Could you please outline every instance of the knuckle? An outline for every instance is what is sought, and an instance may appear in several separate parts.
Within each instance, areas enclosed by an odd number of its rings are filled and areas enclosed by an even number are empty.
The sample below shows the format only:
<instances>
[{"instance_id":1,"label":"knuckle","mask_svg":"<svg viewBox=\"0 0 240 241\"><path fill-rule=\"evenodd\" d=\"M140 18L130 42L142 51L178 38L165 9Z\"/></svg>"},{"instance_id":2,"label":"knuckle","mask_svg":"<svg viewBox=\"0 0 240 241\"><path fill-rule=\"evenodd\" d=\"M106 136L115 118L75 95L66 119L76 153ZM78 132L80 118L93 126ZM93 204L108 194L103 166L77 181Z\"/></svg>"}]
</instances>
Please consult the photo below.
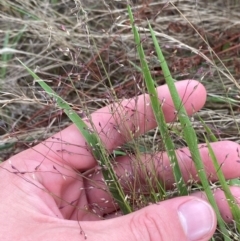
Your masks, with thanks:
<instances>
[{"instance_id":1,"label":"knuckle","mask_svg":"<svg viewBox=\"0 0 240 241\"><path fill-rule=\"evenodd\" d=\"M156 213L149 211L151 212L144 211L140 213L142 214L135 215L133 216L131 221L130 222L130 230L134 236L135 240L144 241L164 241L167 236L168 240L172 240L171 237L171 232L168 232L169 228L169 224L168 226L163 220L161 216L155 212Z\"/></svg>"}]
</instances>

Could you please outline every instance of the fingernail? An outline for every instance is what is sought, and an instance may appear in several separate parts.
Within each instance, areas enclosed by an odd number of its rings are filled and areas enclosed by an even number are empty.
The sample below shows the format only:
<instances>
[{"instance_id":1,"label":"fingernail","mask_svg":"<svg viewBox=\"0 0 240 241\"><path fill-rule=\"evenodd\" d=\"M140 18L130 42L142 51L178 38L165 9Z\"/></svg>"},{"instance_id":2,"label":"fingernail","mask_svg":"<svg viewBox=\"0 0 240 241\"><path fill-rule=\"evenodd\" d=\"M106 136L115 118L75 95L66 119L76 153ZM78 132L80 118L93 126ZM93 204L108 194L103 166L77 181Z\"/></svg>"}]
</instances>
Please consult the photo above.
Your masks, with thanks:
<instances>
[{"instance_id":1,"label":"fingernail","mask_svg":"<svg viewBox=\"0 0 240 241\"><path fill-rule=\"evenodd\" d=\"M215 215L213 210L209 204L203 201L194 199L184 203L178 208L178 212L180 220L184 230L190 241L196 241L208 235L212 230L215 224Z\"/></svg>"}]
</instances>

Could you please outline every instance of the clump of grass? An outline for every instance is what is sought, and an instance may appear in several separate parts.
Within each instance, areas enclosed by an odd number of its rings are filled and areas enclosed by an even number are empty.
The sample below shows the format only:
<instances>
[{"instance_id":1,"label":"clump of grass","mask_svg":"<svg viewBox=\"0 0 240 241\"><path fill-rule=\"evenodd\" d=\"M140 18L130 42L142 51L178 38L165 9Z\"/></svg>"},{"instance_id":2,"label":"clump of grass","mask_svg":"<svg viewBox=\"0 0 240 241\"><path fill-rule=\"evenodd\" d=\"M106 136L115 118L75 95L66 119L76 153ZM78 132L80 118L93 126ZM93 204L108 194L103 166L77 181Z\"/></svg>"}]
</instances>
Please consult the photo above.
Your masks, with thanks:
<instances>
[{"instance_id":1,"label":"clump of grass","mask_svg":"<svg viewBox=\"0 0 240 241\"><path fill-rule=\"evenodd\" d=\"M97 133L88 130L89 128L74 110L70 106L67 102L57 95L48 84L47 84L25 65L20 61L28 71L52 99L54 98L59 108L63 109L63 110L69 118L78 128L84 137L87 143L91 148L93 154L101 168L105 181L105 183L115 200L118 204L123 214L132 213L132 209L128 200L128 196L126 195L116 174L114 168L112 161L109 156ZM185 139L188 146L201 182L202 187L210 203L213 207L217 216L219 228L223 235L225 240L231 240L225 224L222 218L211 190L211 187L206 174L204 170L204 166L199 153L197 138L195 131L189 118L188 117L180 98L175 87L174 82L159 45L157 41L156 36L150 24L149 23L149 28L158 58L160 64L167 84L169 88L177 113L176 114L183 129L183 138ZM141 64L141 71L144 77L148 92L150 96L151 104L163 141L165 147L172 165L176 184L179 195L187 195L188 193L186 185L184 182L178 163L175 151L175 146L169 134L166 121L165 121L161 103L159 101L155 87L155 83L151 75L146 59L138 30L134 23L134 18L130 6L128 6L128 11ZM207 138L205 138L210 155L213 161L216 172L231 209L238 230L240 229L238 221L240 216L240 211L232 195L215 156ZM149 191L151 194L154 200L148 199L148 202L161 201L156 198L158 194L154 189Z\"/></svg>"},{"instance_id":2,"label":"clump of grass","mask_svg":"<svg viewBox=\"0 0 240 241\"><path fill-rule=\"evenodd\" d=\"M198 146L197 136L190 120L185 110L181 100L178 94L172 77L154 32L150 24L149 27L159 62L163 71L164 76L173 100L174 105L177 112L177 116L183 129L183 136L189 148L190 152L204 191L205 192L210 203L214 209L217 216L219 227L224 236L224 240L231 240L213 195L209 181L202 162ZM133 15L130 6L128 6L128 10L131 22L139 56L140 57L142 70L150 97L153 111L166 149L170 160L173 167L173 171L178 190L181 195L187 194L187 190L180 170L175 152L175 147L168 133L167 124L160 106L162 106L155 89L155 85L148 67L142 46L140 36L137 28L134 23ZM229 202L233 216L238 223L240 211L235 202L235 200L230 191L218 164L207 138L205 138L212 159L213 159L215 170L219 178L225 194Z\"/></svg>"},{"instance_id":3,"label":"clump of grass","mask_svg":"<svg viewBox=\"0 0 240 241\"><path fill-rule=\"evenodd\" d=\"M50 5L45 1L38 1L33 8L31 1L0 1L0 11L3 18L2 47L0 52L2 56L1 105L0 115L2 121L0 125L0 147L5 159L10 155L44 139L69 124L67 119L63 114L62 107L56 107L55 100L57 96L64 103L71 103L70 108L65 106L66 114L76 113L81 116L92 112L99 107L144 93L149 92L144 84L142 63L147 63L145 73L150 77L147 83L152 90L152 95L157 103L153 88L166 82L162 72L159 63L165 63L154 54L156 41L148 40L153 32L160 43L161 47L175 81L189 77L200 80L206 87L209 93L206 108L191 121L197 136L191 136L202 142L206 142L203 132L213 141L224 139L239 141L238 114L239 102L235 79L237 75L239 59L235 48L237 36L237 2L225 6L226 1L217 1L199 2L194 5L191 1L180 2L176 6L158 1L132 3L132 9L135 14L135 27L141 26L141 42L134 40L124 1L120 3L101 1L90 2L81 0L77 6L73 1L67 5L62 1L52 0ZM183 183L178 166L173 164L176 184L179 187L172 191L167 191L164 183L149 175L141 161L140 155L146 152L152 157L152 153L166 150L172 154L175 147L186 146L185 133L187 128L179 122L159 125L159 130L153 130L145 136L136 139L119 150L114 150L114 154L136 156L133 164L140 168L146 177L147 193L139 193L135 186L128 184L128 194L121 191L121 187L115 186L122 196L117 198L124 213L129 212L174 195L185 194L192 188L188 183ZM38 86L35 75L34 81L16 59L17 58L23 62L54 91L49 97ZM97 149L99 155L107 164L113 158L107 154L104 149ZM145 53L140 62L136 49L140 49L140 43ZM182 109L182 105L179 101L175 109L178 116ZM161 135L169 141L169 147L161 141ZM135 184L139 182L137 173L133 173ZM156 108L156 120L161 118L158 114L161 110ZM98 136L94 136L94 143L100 143ZM82 126L82 131L88 135L87 128ZM197 190L205 189L198 183ZM118 186L118 177L112 177ZM153 26L154 32L149 30L149 24ZM154 176L154 164L151 170ZM183 113L183 117L187 120L187 116ZM212 51L218 54L218 59ZM224 237L229 240L229 234ZM222 233L226 234L224 227ZM111 170L111 164L107 169Z\"/></svg>"},{"instance_id":4,"label":"clump of grass","mask_svg":"<svg viewBox=\"0 0 240 241\"><path fill-rule=\"evenodd\" d=\"M55 100L59 108L63 110L71 121L75 124L83 136L91 150L92 153L101 169L106 185L113 196L113 197L119 206L123 214L127 214L131 212L131 208L125 195L122 187L119 182L113 166L112 159L109 159L110 156L102 143L100 138L94 129L90 130L88 126L70 106L67 102L60 97L54 92L50 86L41 79L30 69L20 61L20 62L28 71L32 76L39 84L49 96ZM92 125L93 129L95 127Z\"/></svg>"}]
</instances>

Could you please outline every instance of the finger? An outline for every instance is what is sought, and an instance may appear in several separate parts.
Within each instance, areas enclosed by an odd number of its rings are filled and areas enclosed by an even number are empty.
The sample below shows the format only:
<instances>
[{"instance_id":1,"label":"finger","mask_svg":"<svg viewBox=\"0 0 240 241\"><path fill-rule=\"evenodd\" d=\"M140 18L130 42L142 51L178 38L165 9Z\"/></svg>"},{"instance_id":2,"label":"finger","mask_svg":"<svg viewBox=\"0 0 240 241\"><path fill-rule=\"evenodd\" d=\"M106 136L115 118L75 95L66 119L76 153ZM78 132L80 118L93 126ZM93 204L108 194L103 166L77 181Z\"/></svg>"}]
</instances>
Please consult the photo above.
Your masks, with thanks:
<instances>
[{"instance_id":1,"label":"finger","mask_svg":"<svg viewBox=\"0 0 240 241\"><path fill-rule=\"evenodd\" d=\"M181 240L182 241L206 241L210 239L214 232L216 227L216 218L212 208L205 202L194 197L179 197L156 204L152 205L130 214L110 220L98 221L93 223L84 221L80 222L82 232L83 232L87 239L95 241L100 240L105 240L120 241L124 240L133 241L164 241L168 240L177 241ZM61 237L71 237L72 240L84 240L84 236L80 239L79 232L80 227L74 222L71 224L79 229L75 229L67 230L67 225L63 224L64 232L59 228L60 233L55 230L54 237L58 240L66 240Z\"/></svg>"},{"instance_id":2,"label":"finger","mask_svg":"<svg viewBox=\"0 0 240 241\"><path fill-rule=\"evenodd\" d=\"M240 162L239 164L240 156L240 147L237 143L229 141L221 141L212 143L210 143L222 171L226 179L232 179L236 178L240 176ZM199 181L198 172L195 167L194 162L194 157L192 157L188 148L184 148L177 151L178 159L182 174L185 181L186 182L191 179ZM204 144L200 144L199 149L202 161L204 166L204 170L209 180L214 181L218 180L217 175L217 171L214 167L213 162L210 157L208 147ZM165 181L170 187L174 182L172 170L170 168L169 160L165 152L163 159L165 161L163 165L166 164L166 167L163 171L163 167L158 170L158 172Z\"/></svg>"},{"instance_id":3,"label":"finger","mask_svg":"<svg viewBox=\"0 0 240 241\"><path fill-rule=\"evenodd\" d=\"M231 210L229 206L228 201L223 191L219 188L218 188L213 191L214 197L218 206L220 212L222 217L225 222L229 223L233 221L233 216ZM237 204L240 208L240 188L235 186L231 186L230 189L232 194L235 199L235 204ZM190 195L196 197L197 197L202 199L206 201L208 201L206 194L203 192L197 192Z\"/></svg>"},{"instance_id":4,"label":"finger","mask_svg":"<svg viewBox=\"0 0 240 241\"><path fill-rule=\"evenodd\" d=\"M219 210L221 215L223 219L226 223L231 223L233 220L233 216L227 199L224 193L220 188L217 188L212 191ZM238 186L232 186L231 185L230 190L235 200L235 204L237 204L240 208L240 187ZM205 193L201 191L197 191L190 194L190 196L196 197L208 202L208 199ZM122 214L119 210L116 212L111 213L107 215L106 214L104 218L109 219L118 217L122 216Z\"/></svg>"},{"instance_id":5,"label":"finger","mask_svg":"<svg viewBox=\"0 0 240 241\"><path fill-rule=\"evenodd\" d=\"M240 176L240 162L239 164L240 156L240 147L237 143L229 141L222 141L218 142L210 143L222 171L226 179L231 179L236 178ZM143 163L140 168L146 167L145 172L139 172L138 177L140 176L143 182L146 178L143 173L150 173L154 172L153 174L157 175L158 179L160 179L166 188L172 188L175 183L172 167L172 165L166 152L155 155L146 155L142 157L141 162ZM183 177L186 183L188 180L199 181L198 172L195 167L194 161L194 156L192 157L188 148L187 147L176 150L176 154L181 171ZM208 147L204 144L200 144L199 147L200 156L204 166L204 170L209 180L213 181L217 181L217 170L215 170L213 163L209 154ZM131 160L121 157L123 159L118 161L121 165L122 169L122 174L126 170L133 172L132 167L133 157L131 157Z\"/></svg>"},{"instance_id":6,"label":"finger","mask_svg":"<svg viewBox=\"0 0 240 241\"><path fill-rule=\"evenodd\" d=\"M150 155L145 155L139 160L132 156L130 157L119 157L117 160L116 169L117 175L122 184L125 188L125 191L131 193L149 193L149 190L156 190L156 180L160 181L165 189L169 189L174 188L175 182L171 164L166 153L160 153L154 156ZM103 181L103 178L101 172L91 174L91 179L85 182L86 191L89 203L93 203L98 204L96 211L100 216L116 210L116 205ZM211 146L221 167L221 169L226 179L232 179L240 177L240 168L236 168L240 165L238 162L239 158L239 146L237 143L228 141L211 143ZM198 182L199 180L198 174L188 148L183 148L176 151L176 154L178 158L180 168L184 179L186 183L190 180L193 182ZM202 144L198 146L208 179L214 182L217 180L217 174L211 160L207 146Z\"/></svg>"},{"instance_id":7,"label":"finger","mask_svg":"<svg viewBox=\"0 0 240 241\"><path fill-rule=\"evenodd\" d=\"M126 142L133 137L140 135L153 128L157 125L150 104L149 96L146 94L134 98L125 100L105 107L95 112L91 116L91 120L105 147L110 151ZM20 154L22 156L28 155L29 159L33 158L40 161L47 159L56 160L61 163L68 164L77 169L84 170L93 167L96 163L84 139L75 125L72 125L67 128L28 151ZM184 80L186 81L177 82L176 87L180 96L182 99L188 114L190 115L199 110L204 105L206 98L206 92L204 87L199 82L192 80ZM176 115L172 100L167 86L165 85L157 88L159 99L162 104L162 106L166 121L173 121ZM86 123L90 126L89 122L86 118Z\"/></svg>"}]
</instances>

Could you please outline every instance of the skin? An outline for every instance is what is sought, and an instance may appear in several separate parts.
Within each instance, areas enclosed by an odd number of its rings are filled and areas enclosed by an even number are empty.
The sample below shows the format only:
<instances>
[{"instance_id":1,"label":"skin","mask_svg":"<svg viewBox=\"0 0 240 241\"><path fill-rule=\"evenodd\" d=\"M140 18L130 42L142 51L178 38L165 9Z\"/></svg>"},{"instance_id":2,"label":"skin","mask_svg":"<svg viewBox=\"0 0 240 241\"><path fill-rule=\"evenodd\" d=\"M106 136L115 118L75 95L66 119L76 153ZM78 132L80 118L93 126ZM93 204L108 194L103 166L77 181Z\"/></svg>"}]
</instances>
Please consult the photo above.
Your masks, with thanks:
<instances>
[{"instance_id":1,"label":"skin","mask_svg":"<svg viewBox=\"0 0 240 241\"><path fill-rule=\"evenodd\" d=\"M189 240L180 223L177 213L178 207L190 200L206 199L204 193L198 192L189 197L178 197L149 206L128 215L121 216L117 211L117 207L110 195L106 190L96 162L80 133L75 125L71 125L45 141L12 157L0 165L0 174L1 178L0 187L0 235L5 241L20 240L54 240L58 241L65 240L77 241L82 240L112 240L116 241L125 240L165 241L170 240ZM119 104L105 107L93 113L91 119L101 139L109 153L119 146L130 140L132 135L136 136L140 135L155 127L156 123L149 103L149 96L143 95L134 99L124 100ZM212 143L212 147L222 167L223 173L227 179L232 179L240 176L240 168L236 168L237 164L239 144L227 141ZM189 116L202 108L206 99L206 90L198 81L187 80L175 83ZM172 188L174 181L168 158L166 153L158 153L154 158L158 177L166 183L168 188ZM185 181L192 179L199 180L187 147L176 151ZM167 86L162 86L158 88L159 99L164 102L163 109L166 121L170 122L175 119L175 115L172 101ZM210 160L206 146L202 144L199 146L206 173L212 181L216 180L215 172ZM223 217L228 223L232 218L227 203L221 190L215 190L215 197ZM128 156L116 158L117 173L121 176L126 170L133 173L132 159ZM216 227L216 217L208 234L197 240L201 241L208 240L213 234ZM149 156L144 155L140 158L147 168L149 164ZM234 196L239 197L240 189L232 186L232 192ZM140 179L144 183L144 175L136 169ZM95 206L94 213L90 210L95 203L99 206ZM115 114L110 114L113 109ZM160 159L161 165L157 164ZM131 129L133 135L129 134ZM90 122L85 118L86 123ZM165 171L161 168L165 166Z\"/></svg>"}]
</instances>

